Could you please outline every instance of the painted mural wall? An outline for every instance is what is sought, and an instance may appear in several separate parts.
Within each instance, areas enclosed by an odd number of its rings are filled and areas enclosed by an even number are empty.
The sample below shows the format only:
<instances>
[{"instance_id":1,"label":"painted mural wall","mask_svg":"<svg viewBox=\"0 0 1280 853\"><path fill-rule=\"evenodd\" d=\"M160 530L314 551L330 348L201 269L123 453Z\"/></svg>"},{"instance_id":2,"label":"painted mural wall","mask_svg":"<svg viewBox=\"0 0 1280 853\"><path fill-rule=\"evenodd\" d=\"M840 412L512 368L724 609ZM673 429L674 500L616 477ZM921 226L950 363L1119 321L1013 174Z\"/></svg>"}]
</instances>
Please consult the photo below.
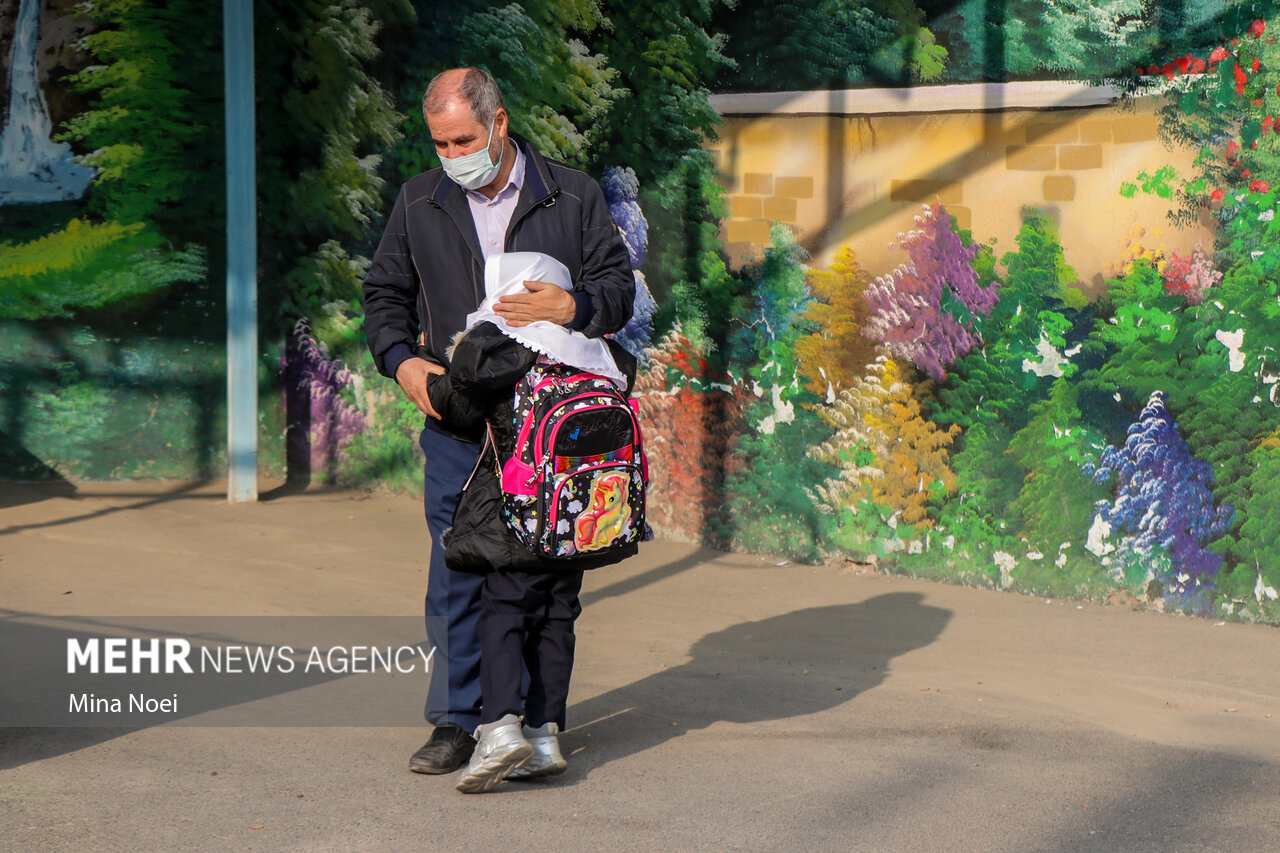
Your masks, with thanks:
<instances>
[{"instance_id":1,"label":"painted mural wall","mask_svg":"<svg viewBox=\"0 0 1280 853\"><path fill-rule=\"evenodd\" d=\"M926 3L600 2L294 4L257 2L263 471L271 475L410 491L419 489L418 412L372 366L362 339L358 284L400 181L435 164L416 103L429 76L451 64L484 64L506 84L516 129L551 155L599 175L643 286L635 320L619 335L645 362L639 390L654 472L651 512L661 534L804 561L835 560L1032 593L1106 597L1211 616L1280 621L1280 530L1279 259L1274 256L1280 64L1275 8L1257 3ZM9 478L217 477L223 432L220 27L217 3L0 0L6 120L0 169L0 474ZM1023 101L1058 81L1088 102Z\"/></svg>"}]
</instances>

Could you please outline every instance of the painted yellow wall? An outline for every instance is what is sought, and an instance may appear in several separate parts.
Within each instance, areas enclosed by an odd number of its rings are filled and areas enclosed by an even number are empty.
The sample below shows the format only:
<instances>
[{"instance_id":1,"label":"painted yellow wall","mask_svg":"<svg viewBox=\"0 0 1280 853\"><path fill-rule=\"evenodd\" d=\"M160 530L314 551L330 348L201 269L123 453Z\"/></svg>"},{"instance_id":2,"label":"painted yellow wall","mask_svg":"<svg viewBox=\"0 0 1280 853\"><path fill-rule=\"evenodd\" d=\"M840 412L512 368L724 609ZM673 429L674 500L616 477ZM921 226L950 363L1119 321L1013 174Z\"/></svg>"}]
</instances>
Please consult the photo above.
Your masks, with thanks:
<instances>
[{"instance_id":1,"label":"painted yellow wall","mask_svg":"<svg viewBox=\"0 0 1280 853\"><path fill-rule=\"evenodd\" d=\"M1211 247L1213 222L1206 217L1189 228L1174 227L1167 215L1173 202L1140 192L1129 200L1119 195L1120 184L1168 163L1189 176L1194 151L1169 148L1158 139L1154 100L1148 99L1061 109L1010 108L998 111L912 112L897 114L781 114L725 117L720 139L710 145L731 209L720 234L735 265L760 256L773 220L790 224L818 267L828 264L842 244L852 244L864 268L879 276L906 259L904 251L886 246L911 226L921 204L940 200L979 241L996 240L997 256L1014 249L1023 207L1048 209L1058 220L1067 261L1074 267L1087 294L1100 291L1104 276L1114 275L1134 226L1146 229L1141 245L1189 254L1198 242Z\"/></svg>"}]
</instances>

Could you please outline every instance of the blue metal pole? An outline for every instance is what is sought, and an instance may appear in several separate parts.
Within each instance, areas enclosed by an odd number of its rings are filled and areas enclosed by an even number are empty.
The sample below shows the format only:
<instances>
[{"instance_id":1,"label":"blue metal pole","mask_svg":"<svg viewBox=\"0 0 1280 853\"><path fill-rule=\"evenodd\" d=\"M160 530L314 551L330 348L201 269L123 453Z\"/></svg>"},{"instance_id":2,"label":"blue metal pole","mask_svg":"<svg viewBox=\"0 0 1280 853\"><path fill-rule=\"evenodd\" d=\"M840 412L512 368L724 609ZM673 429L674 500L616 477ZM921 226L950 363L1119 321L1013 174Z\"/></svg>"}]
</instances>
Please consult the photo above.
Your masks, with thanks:
<instances>
[{"instance_id":1,"label":"blue metal pole","mask_svg":"<svg viewBox=\"0 0 1280 853\"><path fill-rule=\"evenodd\" d=\"M258 386L257 381L257 293L256 260L257 253L255 172L254 57L252 0L224 0L224 41L227 214L227 322L228 500L233 503L258 500L257 459Z\"/></svg>"}]
</instances>

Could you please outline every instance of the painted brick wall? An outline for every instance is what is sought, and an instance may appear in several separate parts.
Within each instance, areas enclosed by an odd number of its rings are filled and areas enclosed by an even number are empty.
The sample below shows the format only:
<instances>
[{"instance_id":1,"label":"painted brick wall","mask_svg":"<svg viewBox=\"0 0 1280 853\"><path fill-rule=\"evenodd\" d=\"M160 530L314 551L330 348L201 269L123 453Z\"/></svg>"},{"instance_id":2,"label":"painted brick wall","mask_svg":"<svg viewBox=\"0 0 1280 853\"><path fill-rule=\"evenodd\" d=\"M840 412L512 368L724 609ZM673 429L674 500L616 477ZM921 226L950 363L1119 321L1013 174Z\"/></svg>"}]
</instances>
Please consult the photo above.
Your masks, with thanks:
<instances>
[{"instance_id":1,"label":"painted brick wall","mask_svg":"<svg viewBox=\"0 0 1280 853\"><path fill-rule=\"evenodd\" d=\"M1011 84L1003 89L1000 109L959 109L948 95L961 87L913 91L904 111L859 114L857 96L852 110L741 115L718 103L725 117L720 139L710 145L729 199L729 212L720 232L735 265L760 256L774 221L791 225L817 265L826 265L845 242L855 247L865 268L879 275L904 260L903 252L887 245L911 226L920 205L940 200L979 241L996 240L997 255L1013 249L1024 206L1047 209L1059 222L1068 262L1074 266L1087 293L1100 291L1104 277L1114 274L1134 226L1145 227L1148 247L1163 245L1187 254L1199 243L1212 245L1212 222L1207 219L1183 229L1168 222L1169 201L1140 193L1128 200L1118 193L1121 183L1169 162L1188 175L1194 152L1168 149L1158 138L1157 118L1151 103L1115 102L1092 95L1093 104L1077 105L1079 98L1046 96L1047 106L1027 106L1036 100Z\"/></svg>"}]
</instances>

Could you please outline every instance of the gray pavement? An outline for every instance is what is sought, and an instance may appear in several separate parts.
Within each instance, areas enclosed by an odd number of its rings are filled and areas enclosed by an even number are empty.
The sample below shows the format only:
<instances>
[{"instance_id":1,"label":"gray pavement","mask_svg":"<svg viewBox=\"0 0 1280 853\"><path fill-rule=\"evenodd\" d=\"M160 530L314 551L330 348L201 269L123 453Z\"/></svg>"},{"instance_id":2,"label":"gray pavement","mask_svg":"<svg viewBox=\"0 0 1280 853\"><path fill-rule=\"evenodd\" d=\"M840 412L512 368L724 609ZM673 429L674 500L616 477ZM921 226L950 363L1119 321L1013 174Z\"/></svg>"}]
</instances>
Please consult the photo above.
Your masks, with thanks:
<instances>
[{"instance_id":1,"label":"gray pavement","mask_svg":"<svg viewBox=\"0 0 1280 853\"><path fill-rule=\"evenodd\" d=\"M490 795L455 793L452 778L410 774L406 760L427 734L420 725L278 726L201 725L201 716L143 728L0 728L0 850L51 850L471 850L1280 851L1280 630L812 567L658 540L643 547L639 558L587 574L565 748L571 767L564 776L535 783L506 783ZM126 483L68 488L0 485L0 603L6 623L44 629L78 625L125 626L155 618L372 617L407 620L420 614L427 541L420 508L412 498L353 493L268 491L260 505L229 506L218 484ZM369 694L365 701L412 724L422 696L401 690ZM23 689L11 668L0 689ZM322 697L325 684L300 693Z\"/></svg>"}]
</instances>

